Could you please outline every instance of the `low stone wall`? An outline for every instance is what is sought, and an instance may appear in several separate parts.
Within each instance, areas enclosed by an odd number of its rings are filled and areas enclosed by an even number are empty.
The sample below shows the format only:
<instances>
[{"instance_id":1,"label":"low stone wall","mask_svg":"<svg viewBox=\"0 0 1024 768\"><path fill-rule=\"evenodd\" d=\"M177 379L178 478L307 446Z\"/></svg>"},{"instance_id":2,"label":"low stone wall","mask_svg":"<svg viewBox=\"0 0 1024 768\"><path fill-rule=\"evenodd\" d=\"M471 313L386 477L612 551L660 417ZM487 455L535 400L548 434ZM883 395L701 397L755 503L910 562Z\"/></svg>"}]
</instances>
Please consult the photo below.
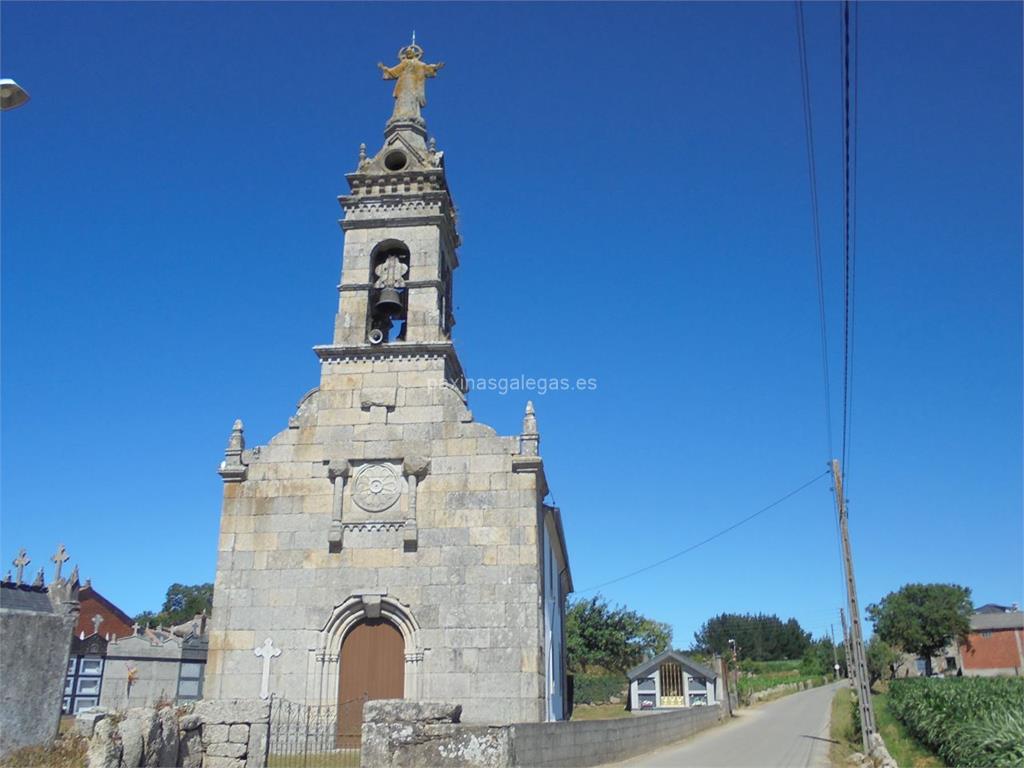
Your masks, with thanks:
<instances>
[{"instance_id":1,"label":"low stone wall","mask_svg":"<svg viewBox=\"0 0 1024 768\"><path fill-rule=\"evenodd\" d=\"M781 695L793 693L828 684L831 680L827 677L823 677L797 683L788 683L779 685L760 691L752 693L747 698L747 703L751 705L767 699L771 699Z\"/></svg>"},{"instance_id":2,"label":"low stone wall","mask_svg":"<svg viewBox=\"0 0 1024 768\"><path fill-rule=\"evenodd\" d=\"M638 714L624 719L520 724L513 725L514 765L534 768L592 766L626 759L694 735L721 722L725 718L718 704L645 714Z\"/></svg>"},{"instance_id":3,"label":"low stone wall","mask_svg":"<svg viewBox=\"0 0 1024 768\"><path fill-rule=\"evenodd\" d=\"M76 730L90 740L86 758L88 768L139 768L143 766L158 766L162 768L265 768L269 728L269 706L267 702L255 700L234 700L230 701L201 701L181 707L133 708L121 713L112 713L99 708L85 710L76 717Z\"/></svg>"},{"instance_id":4,"label":"low stone wall","mask_svg":"<svg viewBox=\"0 0 1024 768\"><path fill-rule=\"evenodd\" d=\"M719 705L637 715L614 720L515 724L503 726L460 725L461 707L453 704L385 700L369 702L364 706L361 764L363 768L413 768L443 765L447 768L531 768L591 766L626 759L691 736L722 721L725 716Z\"/></svg>"}]
</instances>

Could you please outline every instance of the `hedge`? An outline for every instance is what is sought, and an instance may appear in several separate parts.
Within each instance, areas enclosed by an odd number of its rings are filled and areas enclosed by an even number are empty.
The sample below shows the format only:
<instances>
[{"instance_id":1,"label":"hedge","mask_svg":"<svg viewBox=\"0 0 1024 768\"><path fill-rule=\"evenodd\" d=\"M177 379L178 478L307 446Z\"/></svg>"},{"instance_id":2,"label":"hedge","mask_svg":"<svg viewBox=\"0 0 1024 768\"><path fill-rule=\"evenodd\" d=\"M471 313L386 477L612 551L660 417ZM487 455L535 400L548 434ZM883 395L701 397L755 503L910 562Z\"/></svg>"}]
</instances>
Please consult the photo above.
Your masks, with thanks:
<instances>
[{"instance_id":1,"label":"hedge","mask_svg":"<svg viewBox=\"0 0 1024 768\"><path fill-rule=\"evenodd\" d=\"M597 675L575 674L574 679L573 699L575 704L598 704L607 703L612 696L623 696L627 686L627 681L622 675L612 674Z\"/></svg>"}]
</instances>

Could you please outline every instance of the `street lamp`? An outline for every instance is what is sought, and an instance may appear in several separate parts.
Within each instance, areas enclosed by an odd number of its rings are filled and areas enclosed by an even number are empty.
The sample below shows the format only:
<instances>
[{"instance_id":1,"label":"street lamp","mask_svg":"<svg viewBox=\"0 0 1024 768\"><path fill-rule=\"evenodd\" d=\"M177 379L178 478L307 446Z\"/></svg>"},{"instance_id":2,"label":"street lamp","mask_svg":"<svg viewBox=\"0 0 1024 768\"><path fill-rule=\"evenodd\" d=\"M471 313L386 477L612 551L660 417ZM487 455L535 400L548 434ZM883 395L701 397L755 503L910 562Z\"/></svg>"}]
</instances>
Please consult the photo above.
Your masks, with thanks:
<instances>
[{"instance_id":1,"label":"street lamp","mask_svg":"<svg viewBox=\"0 0 1024 768\"><path fill-rule=\"evenodd\" d=\"M28 101L30 97L27 91L22 88L19 84L12 79L4 78L0 80L0 110L5 111L19 107Z\"/></svg>"}]
</instances>

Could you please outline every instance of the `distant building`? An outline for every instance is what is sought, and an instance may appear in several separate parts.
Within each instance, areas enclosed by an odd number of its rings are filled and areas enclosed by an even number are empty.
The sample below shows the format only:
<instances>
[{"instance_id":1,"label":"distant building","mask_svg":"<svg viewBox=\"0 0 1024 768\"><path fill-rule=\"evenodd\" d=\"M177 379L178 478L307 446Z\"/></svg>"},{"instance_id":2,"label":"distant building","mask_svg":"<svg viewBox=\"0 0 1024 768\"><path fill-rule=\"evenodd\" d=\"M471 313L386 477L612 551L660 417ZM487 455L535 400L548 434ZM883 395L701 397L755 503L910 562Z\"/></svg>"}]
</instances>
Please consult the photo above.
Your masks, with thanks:
<instances>
[{"instance_id":1,"label":"distant building","mask_svg":"<svg viewBox=\"0 0 1024 768\"><path fill-rule=\"evenodd\" d=\"M904 653L894 670L895 677L942 676L958 675L975 676L1024 675L1024 615L1017 605L1005 606L990 603L979 607L971 616L969 634L965 643L961 644L950 642L944 649L929 660L909 653Z\"/></svg>"},{"instance_id":2,"label":"distant building","mask_svg":"<svg viewBox=\"0 0 1024 768\"><path fill-rule=\"evenodd\" d=\"M151 706L160 701L176 702L200 699L207 654L206 617L200 614L189 622L170 628L142 628L117 606L98 592L87 582L80 592L81 611L66 668L62 709L63 714L74 714L87 707L100 706L118 710L139 706Z\"/></svg>"},{"instance_id":3,"label":"distant building","mask_svg":"<svg viewBox=\"0 0 1024 768\"><path fill-rule=\"evenodd\" d=\"M627 672L629 680L629 704L632 711L709 705L719 702L717 677L715 672L687 656L676 651L669 650L641 663Z\"/></svg>"},{"instance_id":4,"label":"distant building","mask_svg":"<svg viewBox=\"0 0 1024 768\"><path fill-rule=\"evenodd\" d=\"M78 623L75 630L76 636L80 636L83 631L86 636L94 634L115 637L125 637L133 634L133 619L92 587L91 580L86 580L79 591L79 599L81 610Z\"/></svg>"},{"instance_id":5,"label":"distant building","mask_svg":"<svg viewBox=\"0 0 1024 768\"><path fill-rule=\"evenodd\" d=\"M119 638L108 643L103 664L100 705L119 710L141 706L151 706L161 701L180 702L201 698L208 646L205 630L205 617L198 617L194 622L169 629L145 629L126 638Z\"/></svg>"},{"instance_id":6,"label":"distant building","mask_svg":"<svg viewBox=\"0 0 1024 768\"><path fill-rule=\"evenodd\" d=\"M990 604L979 609L971 618L971 630L966 643L959 648L964 675L979 676L1014 675L1021 676L1024 672L1024 614L1015 605L1007 608Z\"/></svg>"}]
</instances>

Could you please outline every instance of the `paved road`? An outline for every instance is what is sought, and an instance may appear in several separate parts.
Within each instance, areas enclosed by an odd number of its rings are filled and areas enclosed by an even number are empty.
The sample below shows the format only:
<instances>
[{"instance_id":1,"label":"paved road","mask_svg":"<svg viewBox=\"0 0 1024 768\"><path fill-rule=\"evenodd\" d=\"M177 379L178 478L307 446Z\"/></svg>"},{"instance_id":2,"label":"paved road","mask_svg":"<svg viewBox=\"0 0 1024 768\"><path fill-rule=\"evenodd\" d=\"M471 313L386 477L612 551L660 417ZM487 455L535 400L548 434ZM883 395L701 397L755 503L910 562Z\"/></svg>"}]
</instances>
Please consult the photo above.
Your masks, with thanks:
<instances>
[{"instance_id":1,"label":"paved road","mask_svg":"<svg viewBox=\"0 0 1024 768\"><path fill-rule=\"evenodd\" d=\"M702 733L693 738L620 764L622 768L804 768L828 766L829 728L831 701L837 688L846 683L838 683L794 694L750 709L741 709L731 722Z\"/></svg>"}]
</instances>

